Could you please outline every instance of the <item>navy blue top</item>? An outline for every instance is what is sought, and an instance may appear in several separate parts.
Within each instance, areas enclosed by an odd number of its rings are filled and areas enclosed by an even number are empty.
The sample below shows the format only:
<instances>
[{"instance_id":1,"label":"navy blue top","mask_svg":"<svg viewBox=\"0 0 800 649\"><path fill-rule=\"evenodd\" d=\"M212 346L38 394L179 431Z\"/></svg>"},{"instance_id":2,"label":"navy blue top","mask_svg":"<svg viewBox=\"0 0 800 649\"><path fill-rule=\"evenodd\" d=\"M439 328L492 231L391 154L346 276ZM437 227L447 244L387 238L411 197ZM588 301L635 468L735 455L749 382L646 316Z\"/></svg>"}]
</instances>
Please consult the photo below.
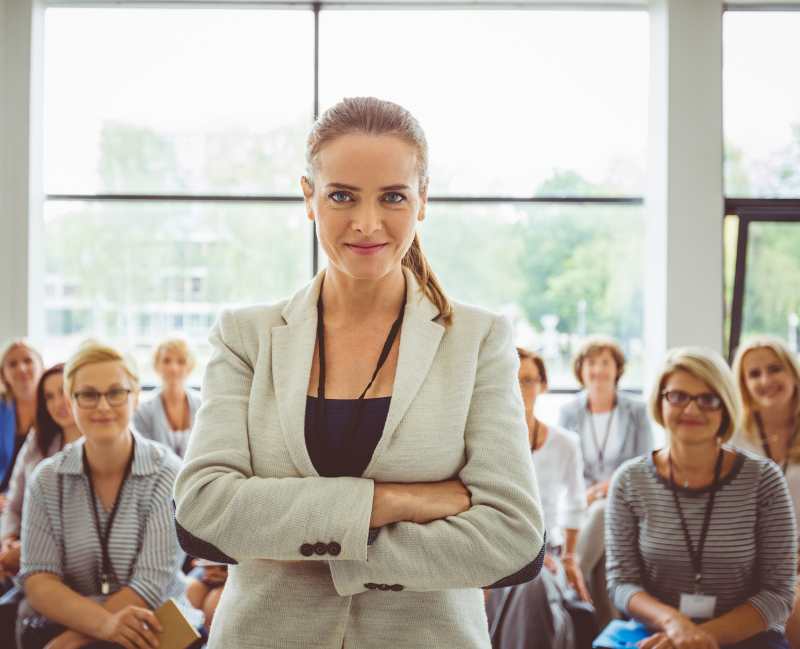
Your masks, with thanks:
<instances>
[{"instance_id":1,"label":"navy blue top","mask_svg":"<svg viewBox=\"0 0 800 649\"><path fill-rule=\"evenodd\" d=\"M305 415L305 439L310 458L320 476L331 477L349 476L360 477L366 468L381 437L388 413L391 397L364 399L362 414L358 428L352 435L352 439L347 439L347 428L352 425L352 420L358 403L357 399L326 399L326 424L318 436L314 422L314 416L317 403L317 397L308 396Z\"/></svg>"}]
</instances>

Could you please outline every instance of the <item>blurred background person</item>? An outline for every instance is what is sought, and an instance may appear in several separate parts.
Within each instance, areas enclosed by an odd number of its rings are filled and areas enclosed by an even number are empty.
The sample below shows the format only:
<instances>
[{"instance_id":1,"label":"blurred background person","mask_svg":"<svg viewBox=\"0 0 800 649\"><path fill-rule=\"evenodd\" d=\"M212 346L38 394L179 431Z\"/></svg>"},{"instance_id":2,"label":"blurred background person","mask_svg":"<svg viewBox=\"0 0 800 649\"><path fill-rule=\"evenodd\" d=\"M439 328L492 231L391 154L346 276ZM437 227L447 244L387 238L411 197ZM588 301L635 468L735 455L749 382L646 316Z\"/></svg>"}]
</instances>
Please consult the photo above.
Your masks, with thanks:
<instances>
[{"instance_id":1,"label":"blurred background person","mask_svg":"<svg viewBox=\"0 0 800 649\"><path fill-rule=\"evenodd\" d=\"M618 467L626 460L652 452L654 441L645 403L618 390L619 382L624 373L626 360L620 345L613 339L605 336L594 336L587 339L578 350L573 362L573 370L575 377L583 389L575 398L561 407L558 425L577 434L582 452L588 509L584 525L579 534L576 548L581 571L586 577L600 624L604 625L615 613L607 595L605 576L604 545L604 523L605 501L611 477Z\"/></svg>"},{"instance_id":2,"label":"blurred background person","mask_svg":"<svg viewBox=\"0 0 800 649\"><path fill-rule=\"evenodd\" d=\"M800 434L800 363L785 343L776 337L760 336L748 340L738 348L733 365L733 370L744 411L743 424L734 436L733 443L742 448L771 459L779 465L784 473L793 502L796 520L800 524ZM793 649L800 649L800 591L796 590L794 607L786 626L786 635Z\"/></svg>"},{"instance_id":3,"label":"blurred background person","mask_svg":"<svg viewBox=\"0 0 800 649\"><path fill-rule=\"evenodd\" d=\"M43 369L42 356L25 341L15 340L6 345L0 354L0 511L4 509L6 495L14 464L29 432L34 424L36 413L36 388Z\"/></svg>"},{"instance_id":4,"label":"blurred background person","mask_svg":"<svg viewBox=\"0 0 800 649\"><path fill-rule=\"evenodd\" d=\"M195 358L186 342L181 339L175 338L163 341L157 347L154 353L154 368L162 382L161 387L155 391L154 395L140 405L135 414L133 423L135 430L144 436L164 444L170 448L180 457L184 455L196 413L199 408L201 401L199 393L186 387L186 382L195 365Z\"/></svg>"},{"instance_id":5,"label":"blurred background person","mask_svg":"<svg viewBox=\"0 0 800 649\"><path fill-rule=\"evenodd\" d=\"M129 649L156 647L154 632L161 628L152 611L171 596L181 597L184 589L179 567L184 555L179 551L172 512L172 488L181 461L167 448L132 432L130 425L139 390L138 374L119 351L93 342L82 346L67 362L64 377L71 410L83 437L39 464L31 477L24 502L22 522L22 552L20 576L26 599L20 606L18 629L21 649L80 647L100 641Z\"/></svg>"},{"instance_id":6,"label":"blurred background person","mask_svg":"<svg viewBox=\"0 0 800 649\"><path fill-rule=\"evenodd\" d=\"M769 460L725 445L741 422L741 408L730 369L716 352L698 348L680 348L669 352L650 397L651 417L668 432L668 447L625 463L613 478L609 497L606 526L608 588L618 609L644 623L655 634L636 645L642 649L786 649L784 626L793 602L797 545L795 520L787 485L779 467Z\"/></svg>"}]
</instances>

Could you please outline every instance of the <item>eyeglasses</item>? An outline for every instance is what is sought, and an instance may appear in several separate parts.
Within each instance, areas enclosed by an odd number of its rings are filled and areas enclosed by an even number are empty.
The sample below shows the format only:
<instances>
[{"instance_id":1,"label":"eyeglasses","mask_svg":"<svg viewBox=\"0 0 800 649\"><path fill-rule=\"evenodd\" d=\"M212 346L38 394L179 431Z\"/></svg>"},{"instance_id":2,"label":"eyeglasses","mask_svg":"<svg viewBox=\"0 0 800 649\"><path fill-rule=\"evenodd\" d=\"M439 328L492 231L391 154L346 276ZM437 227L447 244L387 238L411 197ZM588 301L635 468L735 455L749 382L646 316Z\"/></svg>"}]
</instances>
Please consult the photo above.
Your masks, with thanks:
<instances>
[{"instance_id":1,"label":"eyeglasses","mask_svg":"<svg viewBox=\"0 0 800 649\"><path fill-rule=\"evenodd\" d=\"M693 395L681 390L669 390L661 393L661 396L671 405L687 407L691 401L695 401L700 410L707 411L715 411L721 409L723 404L721 398L716 394L709 392Z\"/></svg>"},{"instance_id":2,"label":"eyeglasses","mask_svg":"<svg viewBox=\"0 0 800 649\"><path fill-rule=\"evenodd\" d=\"M100 392L93 390L88 390L74 393L73 395L79 407L85 409L92 409L98 406L102 397L105 397L107 402L111 406L121 406L126 402L132 390L124 388L113 388L106 392Z\"/></svg>"},{"instance_id":3,"label":"eyeglasses","mask_svg":"<svg viewBox=\"0 0 800 649\"><path fill-rule=\"evenodd\" d=\"M525 377L519 380L520 384L527 387L528 386L537 385L543 383L543 381L541 378Z\"/></svg>"}]
</instances>

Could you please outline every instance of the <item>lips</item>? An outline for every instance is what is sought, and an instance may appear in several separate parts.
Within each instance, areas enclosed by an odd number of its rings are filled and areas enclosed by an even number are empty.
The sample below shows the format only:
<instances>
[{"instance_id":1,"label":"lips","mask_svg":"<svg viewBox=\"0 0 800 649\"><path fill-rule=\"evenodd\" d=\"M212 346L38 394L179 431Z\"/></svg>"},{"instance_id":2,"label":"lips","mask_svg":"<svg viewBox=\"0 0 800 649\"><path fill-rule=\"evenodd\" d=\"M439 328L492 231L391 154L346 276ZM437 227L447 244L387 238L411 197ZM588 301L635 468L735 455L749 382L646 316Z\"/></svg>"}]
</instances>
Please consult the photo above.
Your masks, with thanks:
<instances>
[{"instance_id":1,"label":"lips","mask_svg":"<svg viewBox=\"0 0 800 649\"><path fill-rule=\"evenodd\" d=\"M370 255L375 254L383 250L388 244L384 243L377 243L375 244L372 243L368 244L344 244L357 255Z\"/></svg>"}]
</instances>

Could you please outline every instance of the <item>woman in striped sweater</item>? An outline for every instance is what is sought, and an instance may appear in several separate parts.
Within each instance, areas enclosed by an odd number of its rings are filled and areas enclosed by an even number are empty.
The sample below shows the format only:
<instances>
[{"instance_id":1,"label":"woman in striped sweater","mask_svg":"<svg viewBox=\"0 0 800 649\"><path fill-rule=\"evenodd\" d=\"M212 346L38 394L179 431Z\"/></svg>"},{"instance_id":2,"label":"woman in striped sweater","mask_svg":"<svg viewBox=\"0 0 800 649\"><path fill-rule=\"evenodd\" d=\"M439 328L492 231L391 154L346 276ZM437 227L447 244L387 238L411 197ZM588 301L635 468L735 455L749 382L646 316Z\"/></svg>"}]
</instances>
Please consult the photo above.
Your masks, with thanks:
<instances>
[{"instance_id":1,"label":"woman in striped sweater","mask_svg":"<svg viewBox=\"0 0 800 649\"><path fill-rule=\"evenodd\" d=\"M127 649L149 649L158 646L154 631L162 630L152 611L171 595L179 596L183 588L178 574L181 558L172 518L171 491L180 461L170 450L131 431L130 423L136 404L139 387L136 373L117 350L91 343L81 348L67 363L64 374L64 388L77 425L84 437L38 465L27 487L22 516L22 552L20 576L27 601L21 605L18 629L20 649L60 649L120 647Z\"/></svg>"},{"instance_id":2,"label":"woman in striped sweater","mask_svg":"<svg viewBox=\"0 0 800 649\"><path fill-rule=\"evenodd\" d=\"M645 623L654 633L638 645L643 649L786 649L784 626L793 601L796 548L795 521L786 482L778 466L766 459L724 446L740 422L741 408L730 371L717 353L695 348L671 350L650 399L651 417L667 430L670 446L625 463L612 479L606 522L607 568L609 593L618 608Z\"/></svg>"}]
</instances>

